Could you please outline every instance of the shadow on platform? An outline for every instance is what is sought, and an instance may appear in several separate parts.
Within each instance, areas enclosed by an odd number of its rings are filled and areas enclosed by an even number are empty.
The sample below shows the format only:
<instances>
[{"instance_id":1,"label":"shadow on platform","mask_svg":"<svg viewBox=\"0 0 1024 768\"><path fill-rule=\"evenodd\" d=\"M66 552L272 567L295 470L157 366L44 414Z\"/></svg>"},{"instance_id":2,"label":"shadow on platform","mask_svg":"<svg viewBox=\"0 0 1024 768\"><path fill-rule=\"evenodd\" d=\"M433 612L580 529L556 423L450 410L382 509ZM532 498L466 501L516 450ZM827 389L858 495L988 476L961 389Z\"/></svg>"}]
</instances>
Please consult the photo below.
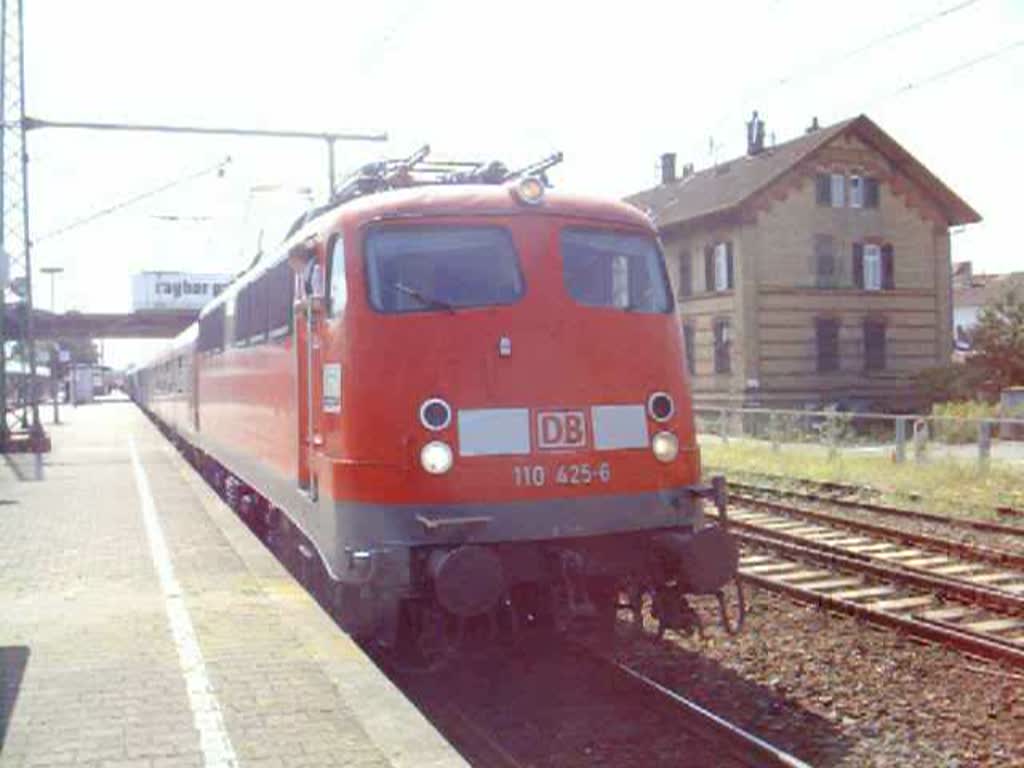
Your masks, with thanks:
<instances>
[{"instance_id":1,"label":"shadow on platform","mask_svg":"<svg viewBox=\"0 0 1024 768\"><path fill-rule=\"evenodd\" d=\"M13 713L29 658L30 652L27 646L0 646L0 754L2 754L9 725L13 717Z\"/></svg>"}]
</instances>

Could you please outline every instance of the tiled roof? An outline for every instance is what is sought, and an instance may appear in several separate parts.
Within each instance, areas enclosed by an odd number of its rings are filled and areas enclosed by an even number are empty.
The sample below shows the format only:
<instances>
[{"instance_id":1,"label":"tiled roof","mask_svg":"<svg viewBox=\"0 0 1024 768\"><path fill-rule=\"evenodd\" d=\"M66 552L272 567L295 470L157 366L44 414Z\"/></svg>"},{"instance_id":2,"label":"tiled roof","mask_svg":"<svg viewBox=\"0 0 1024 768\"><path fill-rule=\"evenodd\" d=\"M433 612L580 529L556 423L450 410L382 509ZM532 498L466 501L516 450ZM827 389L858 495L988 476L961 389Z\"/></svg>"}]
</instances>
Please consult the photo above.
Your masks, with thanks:
<instances>
[{"instance_id":1,"label":"tiled roof","mask_svg":"<svg viewBox=\"0 0 1024 768\"><path fill-rule=\"evenodd\" d=\"M1011 290L1015 289L1020 293L1024 293L1024 272L1014 272L997 274L975 274L972 278L971 285L954 288L954 305L958 307L981 307L994 302Z\"/></svg>"},{"instance_id":2,"label":"tiled roof","mask_svg":"<svg viewBox=\"0 0 1024 768\"><path fill-rule=\"evenodd\" d=\"M727 161L667 184L663 184L630 196L626 200L649 213L660 227L701 218L733 209L770 184L795 165L847 130L854 131L888 157L912 178L931 192L952 225L980 221L980 216L866 116L862 115L814 131L751 156L747 155Z\"/></svg>"}]
</instances>

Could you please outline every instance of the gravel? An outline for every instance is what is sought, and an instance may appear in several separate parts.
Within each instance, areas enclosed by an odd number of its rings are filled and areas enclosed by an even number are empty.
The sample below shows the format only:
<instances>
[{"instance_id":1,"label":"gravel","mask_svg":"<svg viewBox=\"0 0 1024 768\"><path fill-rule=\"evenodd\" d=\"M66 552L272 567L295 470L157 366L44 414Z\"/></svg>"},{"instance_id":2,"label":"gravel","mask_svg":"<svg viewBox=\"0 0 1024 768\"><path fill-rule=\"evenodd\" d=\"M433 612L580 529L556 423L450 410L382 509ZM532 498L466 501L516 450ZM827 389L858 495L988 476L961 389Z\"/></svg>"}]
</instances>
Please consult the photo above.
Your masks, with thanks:
<instances>
[{"instance_id":1,"label":"gravel","mask_svg":"<svg viewBox=\"0 0 1024 768\"><path fill-rule=\"evenodd\" d=\"M621 660L815 766L1024 766L1024 674L1019 670L1008 670L943 648L920 644L903 636L765 592L748 590L749 611L745 630L734 638L709 625L706 642L669 635L664 640L616 644ZM699 608L709 623L716 620L702 600Z\"/></svg>"}]
</instances>

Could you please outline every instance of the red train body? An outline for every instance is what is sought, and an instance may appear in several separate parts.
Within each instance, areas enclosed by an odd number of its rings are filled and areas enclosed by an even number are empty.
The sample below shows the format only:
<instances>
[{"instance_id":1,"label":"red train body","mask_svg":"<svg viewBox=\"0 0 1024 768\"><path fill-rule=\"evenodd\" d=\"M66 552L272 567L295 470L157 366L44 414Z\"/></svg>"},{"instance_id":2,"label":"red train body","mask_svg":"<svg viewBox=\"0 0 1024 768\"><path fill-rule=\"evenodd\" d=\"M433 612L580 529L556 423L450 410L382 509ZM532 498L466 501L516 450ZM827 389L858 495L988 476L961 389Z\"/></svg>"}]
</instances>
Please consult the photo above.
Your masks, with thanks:
<instances>
[{"instance_id":1,"label":"red train body","mask_svg":"<svg viewBox=\"0 0 1024 768\"><path fill-rule=\"evenodd\" d=\"M198 324L177 338L167 353L134 374L137 400L198 453L222 468L229 482L298 528L322 560L345 627L391 639L402 625L432 616L458 620L489 614L518 600L537 606L560 600L566 611L610 613L620 589L648 589L676 595L714 591L735 573L735 549L718 528L703 526L699 461L681 338L654 228L640 212L624 204L545 192L531 179L521 185L421 187L366 196L324 213L297 231L274 258L247 272L204 310Z\"/></svg>"}]
</instances>

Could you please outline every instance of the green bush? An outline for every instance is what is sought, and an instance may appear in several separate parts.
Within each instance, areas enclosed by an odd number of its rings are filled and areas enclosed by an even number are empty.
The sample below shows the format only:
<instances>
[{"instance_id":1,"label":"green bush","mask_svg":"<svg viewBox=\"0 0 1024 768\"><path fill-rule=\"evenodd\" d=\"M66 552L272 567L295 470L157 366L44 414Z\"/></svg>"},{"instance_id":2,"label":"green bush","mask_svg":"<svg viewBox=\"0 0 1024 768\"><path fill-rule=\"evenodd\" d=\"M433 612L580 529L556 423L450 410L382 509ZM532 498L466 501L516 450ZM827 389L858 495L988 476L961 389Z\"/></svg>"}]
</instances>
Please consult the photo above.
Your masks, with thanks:
<instances>
[{"instance_id":1,"label":"green bush","mask_svg":"<svg viewBox=\"0 0 1024 768\"><path fill-rule=\"evenodd\" d=\"M999 404L973 400L965 400L933 404L931 415L937 419L932 422L932 437L939 441L949 443L970 443L978 439L979 420L1006 418L1024 418L1024 409L1016 408L1009 411L1002 408ZM993 437L998 436L998 430L994 430Z\"/></svg>"}]
</instances>

